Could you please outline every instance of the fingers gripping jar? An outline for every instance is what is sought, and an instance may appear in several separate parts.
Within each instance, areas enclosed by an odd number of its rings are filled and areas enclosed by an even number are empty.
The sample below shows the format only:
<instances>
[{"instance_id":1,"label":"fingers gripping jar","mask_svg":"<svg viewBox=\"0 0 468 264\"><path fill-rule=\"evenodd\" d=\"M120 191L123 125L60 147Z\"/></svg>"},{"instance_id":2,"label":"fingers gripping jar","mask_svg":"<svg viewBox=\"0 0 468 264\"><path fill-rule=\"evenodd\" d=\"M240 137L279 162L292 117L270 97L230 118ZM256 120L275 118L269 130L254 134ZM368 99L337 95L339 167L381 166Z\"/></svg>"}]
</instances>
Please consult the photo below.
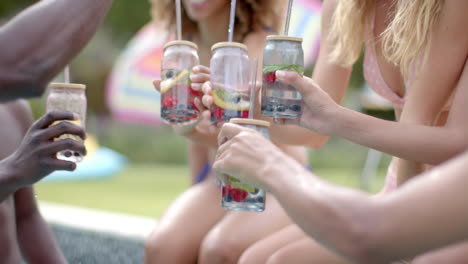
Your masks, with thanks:
<instances>
[{"instance_id":1,"label":"fingers gripping jar","mask_svg":"<svg viewBox=\"0 0 468 264\"><path fill-rule=\"evenodd\" d=\"M304 67L304 55L302 47L302 39L293 37L276 35L267 36L267 42L264 50L263 61L263 80L261 104L261 110L263 115L275 118L298 118L302 111L301 106L302 98L300 93L292 86L283 84L276 80L276 70L292 71L297 73L302 76Z\"/></svg>"},{"instance_id":2,"label":"fingers gripping jar","mask_svg":"<svg viewBox=\"0 0 468 264\"><path fill-rule=\"evenodd\" d=\"M162 61L161 84L160 83L161 99L161 116L164 121L171 124L189 124L197 121L199 114L199 110L195 105L194 101L196 97L201 97L201 92L193 90L191 86L190 75L192 68L199 64L199 58L197 52L198 48L196 44L188 41L171 41L164 46L164 53Z\"/></svg>"},{"instance_id":3,"label":"fingers gripping jar","mask_svg":"<svg viewBox=\"0 0 468 264\"><path fill-rule=\"evenodd\" d=\"M221 206L226 209L231 210L237 210L257 212L265 211L266 195L265 190L253 187L232 176L227 175L227 182L222 185L222 193ZM269 132L270 123L262 120L233 118L229 122L255 130L268 139L270 139Z\"/></svg>"},{"instance_id":4,"label":"fingers gripping jar","mask_svg":"<svg viewBox=\"0 0 468 264\"><path fill-rule=\"evenodd\" d=\"M213 54L210 63L210 70L211 72L210 79L213 91L213 105L211 108L211 120L213 124L221 125L223 123L228 121L232 118L247 118L250 107L249 96L250 98L250 88L249 84L250 78L250 65L247 47L241 43L229 42L216 43L212 48Z\"/></svg>"},{"instance_id":5,"label":"fingers gripping jar","mask_svg":"<svg viewBox=\"0 0 468 264\"><path fill-rule=\"evenodd\" d=\"M84 129L86 120L87 101L85 93L86 86L82 84L68 83L53 83L49 84L50 90L47 100L46 108L47 112L58 110L73 112L79 116L79 120L68 121L80 126ZM83 157L81 153L76 152L69 150L65 150L56 154L58 159L76 162L82 161ZM69 138L79 141L83 141L81 138L75 135L63 135L55 140L59 140ZM62 121L58 121L55 123L64 122Z\"/></svg>"}]
</instances>

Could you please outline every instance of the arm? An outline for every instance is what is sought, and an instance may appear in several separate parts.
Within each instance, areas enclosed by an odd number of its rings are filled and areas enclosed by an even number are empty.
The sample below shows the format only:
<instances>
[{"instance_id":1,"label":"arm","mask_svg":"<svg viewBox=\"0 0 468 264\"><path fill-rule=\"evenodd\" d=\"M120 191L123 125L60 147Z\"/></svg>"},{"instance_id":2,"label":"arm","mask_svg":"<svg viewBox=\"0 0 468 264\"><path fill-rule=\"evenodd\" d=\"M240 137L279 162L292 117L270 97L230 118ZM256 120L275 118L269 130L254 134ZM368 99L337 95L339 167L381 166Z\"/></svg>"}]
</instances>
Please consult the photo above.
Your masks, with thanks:
<instances>
[{"instance_id":1,"label":"arm","mask_svg":"<svg viewBox=\"0 0 468 264\"><path fill-rule=\"evenodd\" d=\"M112 0L51 0L49 1L41 1L26 10L0 29L0 45L2 49L0 56L0 88L2 95L1 101L11 100L21 97L41 96L47 84L86 44L95 32L111 5Z\"/></svg>"},{"instance_id":2,"label":"arm","mask_svg":"<svg viewBox=\"0 0 468 264\"><path fill-rule=\"evenodd\" d=\"M267 184L272 192L293 219L312 237L341 254L358 263L386 263L403 258L412 257L429 250L445 246L458 241L463 241L468 234L468 211L464 200L468 179L464 173L468 168L468 153L461 158L429 173L405 186L400 190L385 197L370 197L366 194L326 183L304 171L300 171L296 180L285 180L281 173L289 173L276 166L275 170L271 170L270 180Z\"/></svg>"},{"instance_id":3,"label":"arm","mask_svg":"<svg viewBox=\"0 0 468 264\"><path fill-rule=\"evenodd\" d=\"M208 162L208 148L205 146L189 141L188 144L188 156L189 166L191 174L191 181L192 185L195 184L198 176Z\"/></svg>"},{"instance_id":4,"label":"arm","mask_svg":"<svg viewBox=\"0 0 468 264\"><path fill-rule=\"evenodd\" d=\"M385 196L371 196L365 193L327 183L306 170L299 164L280 152L276 147L255 131L226 123L220 134L219 141L223 142L225 138L231 138L220 147L213 167L218 173L233 175L245 182L271 191L295 222L308 234L329 248L357 263L388 263L394 260L414 256L425 251L447 245L454 242L464 240L468 234L468 212L465 201L467 180L465 173L468 168L468 152L459 158L428 173L423 177L419 177L393 193Z\"/></svg>"},{"instance_id":5,"label":"arm","mask_svg":"<svg viewBox=\"0 0 468 264\"><path fill-rule=\"evenodd\" d=\"M467 62L468 54L468 37L466 34L466 26L468 26L468 18L465 13L468 8L468 2L464 1L446 1L437 23L434 27L431 46L428 54L427 61L420 70L420 75L416 77L412 85L407 90L405 106L401 114L400 123L420 124L429 126L434 125L439 125L440 113L444 105L455 90L468 89L468 76L468 69L465 69L465 79L464 84L459 81L460 75L464 67L468 68ZM418 173L422 170L422 165L412 160L399 160L398 165L398 184L400 184ZM466 122L466 117L463 117L458 114L452 112L462 110L453 104L450 115L456 117L453 123L445 125L453 132L449 134L455 136L459 139L460 133L455 130L466 129L466 126L457 124L457 122ZM455 146L451 145L451 149L445 148L440 161L441 162L453 156L460 149ZM423 154L430 155L439 152L435 149L421 148ZM455 99L459 96L466 96L466 92L461 94L457 92ZM426 146L431 148L431 143Z\"/></svg>"},{"instance_id":6,"label":"arm","mask_svg":"<svg viewBox=\"0 0 468 264\"><path fill-rule=\"evenodd\" d=\"M15 203L16 225L19 245L23 255L28 262L29 263L43 263L58 264L67 263L59 247L55 241L53 234L49 227L42 217L37 207L32 187L28 187L17 191L14 196Z\"/></svg>"},{"instance_id":7,"label":"arm","mask_svg":"<svg viewBox=\"0 0 468 264\"><path fill-rule=\"evenodd\" d=\"M279 79L294 86L303 93L309 109L314 115L305 120L301 125L325 135L340 137L351 141L404 159L431 164L438 164L463 151L468 145L468 122L465 108L467 104L468 92L468 66L459 83L451 111L446 125L442 127L430 126L406 122L400 123L379 119L339 106L309 78L301 78L296 74L279 72L277 75Z\"/></svg>"}]
</instances>

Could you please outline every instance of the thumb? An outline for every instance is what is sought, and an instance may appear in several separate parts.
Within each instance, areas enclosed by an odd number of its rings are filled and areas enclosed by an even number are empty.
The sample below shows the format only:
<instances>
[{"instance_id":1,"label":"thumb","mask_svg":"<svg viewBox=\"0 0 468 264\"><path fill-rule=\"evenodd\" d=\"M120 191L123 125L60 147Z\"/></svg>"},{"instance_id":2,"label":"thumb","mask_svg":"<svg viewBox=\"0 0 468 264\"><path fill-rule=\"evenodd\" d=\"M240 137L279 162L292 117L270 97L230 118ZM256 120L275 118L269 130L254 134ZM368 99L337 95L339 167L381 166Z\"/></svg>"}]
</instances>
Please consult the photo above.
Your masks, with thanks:
<instances>
[{"instance_id":1,"label":"thumb","mask_svg":"<svg viewBox=\"0 0 468 264\"><path fill-rule=\"evenodd\" d=\"M245 129L240 126L235 124L229 123L225 123L222 128L218 136L218 145L220 146L230 139L232 138Z\"/></svg>"},{"instance_id":2,"label":"thumb","mask_svg":"<svg viewBox=\"0 0 468 264\"><path fill-rule=\"evenodd\" d=\"M280 71L276 71L276 79L282 83L288 85L290 85L294 87L301 93L303 97L309 93L311 89L310 90L310 85L311 84L306 81L305 77L301 77L298 73L294 72L285 71L279 70Z\"/></svg>"},{"instance_id":3,"label":"thumb","mask_svg":"<svg viewBox=\"0 0 468 264\"><path fill-rule=\"evenodd\" d=\"M160 92L160 87L161 81L162 80L158 79L153 81L153 85L158 92Z\"/></svg>"}]
</instances>

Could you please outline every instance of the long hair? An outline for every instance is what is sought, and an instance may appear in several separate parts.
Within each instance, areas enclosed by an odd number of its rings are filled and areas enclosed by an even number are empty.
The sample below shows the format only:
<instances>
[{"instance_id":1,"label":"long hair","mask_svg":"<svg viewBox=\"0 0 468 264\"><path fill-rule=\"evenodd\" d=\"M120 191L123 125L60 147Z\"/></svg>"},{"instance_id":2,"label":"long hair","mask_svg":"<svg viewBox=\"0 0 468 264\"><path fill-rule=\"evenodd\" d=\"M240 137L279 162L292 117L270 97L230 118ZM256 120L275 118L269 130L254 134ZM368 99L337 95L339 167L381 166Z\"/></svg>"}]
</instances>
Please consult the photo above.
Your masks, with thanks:
<instances>
[{"instance_id":1,"label":"long hair","mask_svg":"<svg viewBox=\"0 0 468 264\"><path fill-rule=\"evenodd\" d=\"M411 65L416 57L422 54L424 63L427 56L427 52L431 44L431 37L433 27L437 21L445 0L395 0L393 18L381 36L376 37L382 41L382 47L384 56L391 62L398 66L402 74L407 78ZM332 22L328 41L333 47L330 57L330 60L343 66L349 66L356 62L361 52L363 42L372 10L375 6L374 0L340 0L332 18Z\"/></svg>"},{"instance_id":2,"label":"long hair","mask_svg":"<svg viewBox=\"0 0 468 264\"><path fill-rule=\"evenodd\" d=\"M284 1L272 0L237 0L234 40L241 41L249 33L260 27L269 27L274 31L278 31L281 21L280 8ZM151 0L152 6L152 16L154 21L160 22L172 32L176 31L175 0ZM185 38L186 37L197 33L197 29L196 22L192 21L188 16L182 5L182 29Z\"/></svg>"}]
</instances>

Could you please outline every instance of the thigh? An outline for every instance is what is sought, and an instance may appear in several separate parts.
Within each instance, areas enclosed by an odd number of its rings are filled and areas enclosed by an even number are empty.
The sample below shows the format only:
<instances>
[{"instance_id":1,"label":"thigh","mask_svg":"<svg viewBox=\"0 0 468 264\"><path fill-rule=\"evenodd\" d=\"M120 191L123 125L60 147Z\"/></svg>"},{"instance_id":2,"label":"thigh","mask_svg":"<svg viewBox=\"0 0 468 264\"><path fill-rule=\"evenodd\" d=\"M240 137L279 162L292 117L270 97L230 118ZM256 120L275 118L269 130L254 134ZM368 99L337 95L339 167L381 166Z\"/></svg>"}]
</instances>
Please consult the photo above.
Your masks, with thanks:
<instances>
[{"instance_id":1,"label":"thigh","mask_svg":"<svg viewBox=\"0 0 468 264\"><path fill-rule=\"evenodd\" d=\"M158 223L154 230L150 235L147 241L149 248L147 253L151 253L151 247L155 252L157 249L157 260L161 255L176 258L178 254L180 258L185 257L185 259L196 259L198 256L198 252L201 242L208 231L224 216L225 212L219 205L221 195L218 187L213 182L210 177L203 182L193 186L182 194L171 204Z\"/></svg>"},{"instance_id":2,"label":"thigh","mask_svg":"<svg viewBox=\"0 0 468 264\"><path fill-rule=\"evenodd\" d=\"M245 249L259 240L283 228L291 223L290 219L276 200L272 195L267 194L267 202L265 211L260 213L256 212L229 211L219 223L211 229L204 241L202 251L219 250L228 249L232 259L238 259ZM202 255L201 263L210 263L210 261L203 258L203 252Z\"/></svg>"},{"instance_id":3,"label":"thigh","mask_svg":"<svg viewBox=\"0 0 468 264\"><path fill-rule=\"evenodd\" d=\"M307 237L307 236L298 226L294 224L290 224L282 229L258 241L248 248L242 255L239 260L239 264L251 264L266 263L267 259L277 251L286 246Z\"/></svg>"},{"instance_id":4,"label":"thigh","mask_svg":"<svg viewBox=\"0 0 468 264\"><path fill-rule=\"evenodd\" d=\"M315 263L338 264L347 264L351 263L347 261L333 252L322 246L312 239L307 237L295 242L291 243L275 252L266 262L268 264L280 264L284 263L293 264L306 264Z\"/></svg>"},{"instance_id":5,"label":"thigh","mask_svg":"<svg viewBox=\"0 0 468 264\"><path fill-rule=\"evenodd\" d=\"M459 264L463 264L468 263L468 242L463 242L465 243L461 243L445 247L441 249L435 250L424 254L415 258L411 263L414 264L435 264L442 263Z\"/></svg>"}]
</instances>

